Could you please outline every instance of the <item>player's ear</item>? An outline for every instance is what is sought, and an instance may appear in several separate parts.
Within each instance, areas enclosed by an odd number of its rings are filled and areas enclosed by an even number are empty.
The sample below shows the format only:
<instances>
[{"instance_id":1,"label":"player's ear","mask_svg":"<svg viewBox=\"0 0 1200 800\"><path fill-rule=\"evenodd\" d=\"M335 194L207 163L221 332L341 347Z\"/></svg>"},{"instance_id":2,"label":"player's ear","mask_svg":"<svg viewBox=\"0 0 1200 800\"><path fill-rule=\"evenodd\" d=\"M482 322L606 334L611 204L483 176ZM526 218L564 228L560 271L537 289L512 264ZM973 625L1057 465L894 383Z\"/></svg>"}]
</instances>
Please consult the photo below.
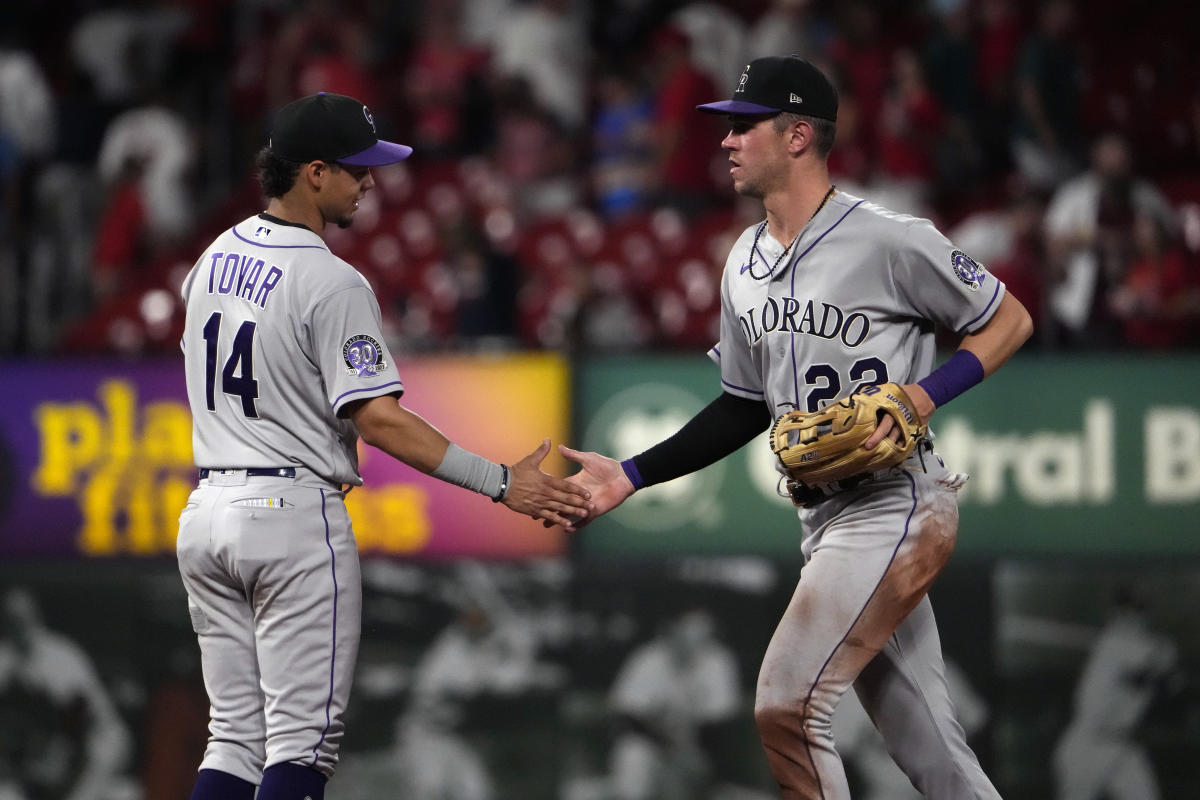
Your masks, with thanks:
<instances>
[{"instance_id":1,"label":"player's ear","mask_svg":"<svg viewBox=\"0 0 1200 800\"><path fill-rule=\"evenodd\" d=\"M308 183L311 188L315 189L319 189L331 171L331 165L325 161L319 160L315 160L304 164L301 168L301 175Z\"/></svg>"},{"instance_id":2,"label":"player's ear","mask_svg":"<svg viewBox=\"0 0 1200 800\"><path fill-rule=\"evenodd\" d=\"M789 125L786 132L789 154L798 155L810 146L816 137L812 126L807 120L798 119Z\"/></svg>"}]
</instances>

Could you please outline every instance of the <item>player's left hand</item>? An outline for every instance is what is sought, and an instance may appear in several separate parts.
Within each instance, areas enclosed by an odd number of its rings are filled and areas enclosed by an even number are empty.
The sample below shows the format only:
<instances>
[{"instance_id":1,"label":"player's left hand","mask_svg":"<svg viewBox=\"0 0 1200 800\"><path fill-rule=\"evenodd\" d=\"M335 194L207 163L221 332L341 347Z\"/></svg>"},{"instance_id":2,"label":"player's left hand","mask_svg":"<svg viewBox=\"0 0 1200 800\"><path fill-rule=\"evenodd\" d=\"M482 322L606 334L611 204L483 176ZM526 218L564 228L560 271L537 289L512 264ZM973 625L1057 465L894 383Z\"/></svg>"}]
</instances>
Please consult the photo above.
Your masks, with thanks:
<instances>
[{"instance_id":1,"label":"player's left hand","mask_svg":"<svg viewBox=\"0 0 1200 800\"><path fill-rule=\"evenodd\" d=\"M542 521L548 526L557 524L572 532L576 523L588 517L594 507L590 500L591 494L586 488L566 480L552 476L541 470L540 465L549 452L551 444L549 437L530 454L510 467L510 485L502 503L512 510Z\"/></svg>"},{"instance_id":2,"label":"player's left hand","mask_svg":"<svg viewBox=\"0 0 1200 800\"><path fill-rule=\"evenodd\" d=\"M927 392L917 383L900 386L906 392L921 420L927 422L936 409ZM890 415L884 415L874 433L863 442L863 447L868 450L874 449L886 436L894 442L898 442L902 434L901 428L896 427L895 421Z\"/></svg>"}]
</instances>

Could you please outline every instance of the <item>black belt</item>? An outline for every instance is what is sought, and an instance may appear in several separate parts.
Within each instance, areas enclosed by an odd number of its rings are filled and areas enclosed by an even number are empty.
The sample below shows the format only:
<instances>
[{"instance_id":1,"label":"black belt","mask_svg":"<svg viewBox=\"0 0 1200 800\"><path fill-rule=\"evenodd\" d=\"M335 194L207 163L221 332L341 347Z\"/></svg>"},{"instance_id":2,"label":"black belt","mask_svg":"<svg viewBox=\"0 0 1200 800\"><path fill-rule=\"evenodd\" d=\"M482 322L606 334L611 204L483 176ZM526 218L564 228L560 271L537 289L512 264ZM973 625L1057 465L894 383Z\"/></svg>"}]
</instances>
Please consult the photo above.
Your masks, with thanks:
<instances>
[{"instance_id":1,"label":"black belt","mask_svg":"<svg viewBox=\"0 0 1200 800\"><path fill-rule=\"evenodd\" d=\"M786 481L786 487L789 497L796 506L810 508L830 498L837 493L848 490L868 481L873 475L866 475L830 483L825 488L806 485L790 479Z\"/></svg>"},{"instance_id":2,"label":"black belt","mask_svg":"<svg viewBox=\"0 0 1200 800\"><path fill-rule=\"evenodd\" d=\"M244 471L248 477L273 477L294 479L296 475L296 471L294 467L285 467L281 468L219 468L215 469L205 468L199 468L199 475L200 479L204 479L208 478L211 472L238 471Z\"/></svg>"}]
</instances>

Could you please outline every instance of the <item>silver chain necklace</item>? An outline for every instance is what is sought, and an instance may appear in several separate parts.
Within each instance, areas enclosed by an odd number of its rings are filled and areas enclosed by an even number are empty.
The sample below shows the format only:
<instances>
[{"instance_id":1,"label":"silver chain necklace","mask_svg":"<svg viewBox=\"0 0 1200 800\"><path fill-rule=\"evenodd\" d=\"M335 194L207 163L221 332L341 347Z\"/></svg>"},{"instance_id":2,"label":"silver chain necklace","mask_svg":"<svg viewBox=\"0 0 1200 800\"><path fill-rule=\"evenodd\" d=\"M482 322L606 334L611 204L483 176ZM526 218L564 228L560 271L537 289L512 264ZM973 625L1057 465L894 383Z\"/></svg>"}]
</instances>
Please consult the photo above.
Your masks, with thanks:
<instances>
[{"instance_id":1,"label":"silver chain necklace","mask_svg":"<svg viewBox=\"0 0 1200 800\"><path fill-rule=\"evenodd\" d=\"M791 242L785 246L768 271L761 275L756 275L753 270L755 259L755 254L758 250L758 245L761 234L767 228L767 223L764 219L756 231L750 254L750 260L744 271L749 271L752 279L759 280L772 276L779 265L791 250L803 231L798 232ZM808 222L812 221L832 196L836 187L832 184L819 205L810 217Z\"/></svg>"}]
</instances>

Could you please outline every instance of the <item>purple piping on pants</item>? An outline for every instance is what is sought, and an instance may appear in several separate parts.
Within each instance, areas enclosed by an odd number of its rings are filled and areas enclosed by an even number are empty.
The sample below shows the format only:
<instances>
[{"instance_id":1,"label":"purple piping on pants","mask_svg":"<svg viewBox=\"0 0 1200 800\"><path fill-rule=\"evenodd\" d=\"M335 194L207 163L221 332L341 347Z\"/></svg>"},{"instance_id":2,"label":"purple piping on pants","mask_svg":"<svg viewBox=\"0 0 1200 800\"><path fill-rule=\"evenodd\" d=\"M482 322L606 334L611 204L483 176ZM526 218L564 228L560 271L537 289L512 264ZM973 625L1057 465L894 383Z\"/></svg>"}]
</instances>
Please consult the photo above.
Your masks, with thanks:
<instances>
[{"instance_id":1,"label":"purple piping on pants","mask_svg":"<svg viewBox=\"0 0 1200 800\"><path fill-rule=\"evenodd\" d=\"M813 693L822 675L863 614L882 583L883 579L895 559L899 549L906 539L909 532L909 526L917 506L915 479L907 473L903 473L905 478L909 480L912 499L912 506L906 518L903 534L896 544L887 566L881 575L879 580L852 623L829 655L819 671L801 707L806 709L811 702ZM817 780L818 788L823 799L824 793L820 785L820 779L803 724L800 729L804 738L805 750Z\"/></svg>"},{"instance_id":2,"label":"purple piping on pants","mask_svg":"<svg viewBox=\"0 0 1200 800\"><path fill-rule=\"evenodd\" d=\"M330 710L333 697L336 655L338 588L336 570L336 557L329 537L329 525L325 505L326 497L325 490L321 489L322 509L322 517L325 528L325 540L331 556L331 568L333 580L334 599L333 604L332 635L330 665L329 693L325 707L326 717L326 726L313 750L313 760L309 766L315 766L319 757L318 750L323 743L331 725Z\"/></svg>"}]
</instances>

